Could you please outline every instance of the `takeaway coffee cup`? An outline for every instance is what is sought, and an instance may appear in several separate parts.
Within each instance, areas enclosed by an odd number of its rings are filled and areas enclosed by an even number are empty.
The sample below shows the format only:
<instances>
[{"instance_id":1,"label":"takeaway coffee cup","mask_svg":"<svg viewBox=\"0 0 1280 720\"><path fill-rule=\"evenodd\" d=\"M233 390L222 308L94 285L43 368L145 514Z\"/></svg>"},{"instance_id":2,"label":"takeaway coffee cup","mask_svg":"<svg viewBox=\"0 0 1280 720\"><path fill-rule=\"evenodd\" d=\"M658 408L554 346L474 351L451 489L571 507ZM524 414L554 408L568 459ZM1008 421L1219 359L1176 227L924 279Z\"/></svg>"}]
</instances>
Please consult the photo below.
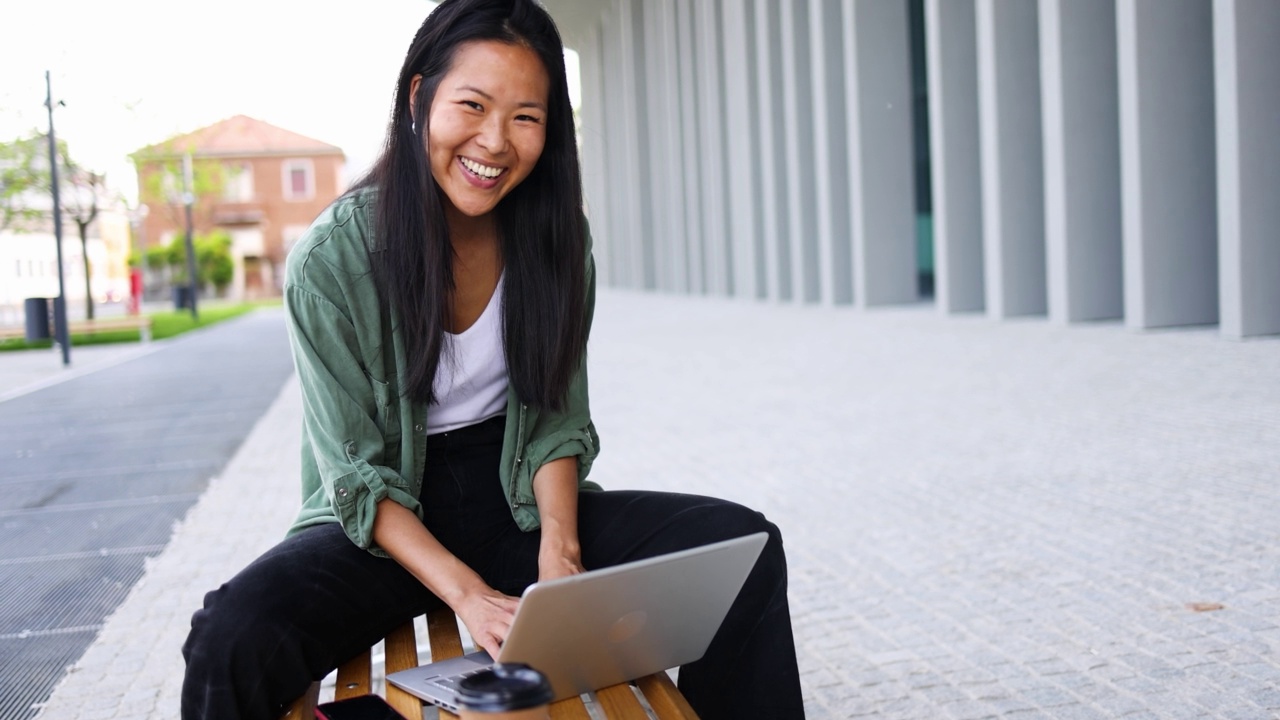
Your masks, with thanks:
<instances>
[{"instance_id":1,"label":"takeaway coffee cup","mask_svg":"<svg viewBox=\"0 0 1280 720\"><path fill-rule=\"evenodd\" d=\"M550 720L548 706L553 697L553 691L546 676L525 664L511 663L498 663L490 668L464 679L459 683L458 698L459 714L462 720Z\"/></svg>"}]
</instances>

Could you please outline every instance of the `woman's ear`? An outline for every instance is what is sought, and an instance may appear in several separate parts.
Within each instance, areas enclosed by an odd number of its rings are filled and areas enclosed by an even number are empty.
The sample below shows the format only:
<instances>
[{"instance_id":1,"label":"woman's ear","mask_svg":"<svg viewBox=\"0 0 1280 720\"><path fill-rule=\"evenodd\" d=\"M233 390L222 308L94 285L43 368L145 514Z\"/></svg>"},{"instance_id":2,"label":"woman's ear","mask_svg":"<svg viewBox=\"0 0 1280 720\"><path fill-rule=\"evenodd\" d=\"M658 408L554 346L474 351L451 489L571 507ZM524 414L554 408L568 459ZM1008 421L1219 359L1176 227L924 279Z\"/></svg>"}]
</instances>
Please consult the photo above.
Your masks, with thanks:
<instances>
[{"instance_id":1,"label":"woman's ear","mask_svg":"<svg viewBox=\"0 0 1280 720\"><path fill-rule=\"evenodd\" d=\"M411 119L416 127L416 97L420 88L422 80L422 74L416 74L411 79L409 91L409 107L411 115Z\"/></svg>"}]
</instances>

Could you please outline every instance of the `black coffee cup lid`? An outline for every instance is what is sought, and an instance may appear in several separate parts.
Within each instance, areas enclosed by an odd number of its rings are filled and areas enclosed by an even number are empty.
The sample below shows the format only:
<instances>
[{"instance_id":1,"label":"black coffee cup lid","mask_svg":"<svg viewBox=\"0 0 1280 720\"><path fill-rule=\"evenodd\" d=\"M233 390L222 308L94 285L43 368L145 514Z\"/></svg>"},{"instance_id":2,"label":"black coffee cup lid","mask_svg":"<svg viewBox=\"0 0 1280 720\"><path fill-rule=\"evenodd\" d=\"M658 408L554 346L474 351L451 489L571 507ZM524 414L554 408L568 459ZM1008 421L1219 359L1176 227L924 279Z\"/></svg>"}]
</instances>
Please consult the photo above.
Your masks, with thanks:
<instances>
[{"instance_id":1,"label":"black coffee cup lid","mask_svg":"<svg viewBox=\"0 0 1280 720\"><path fill-rule=\"evenodd\" d=\"M517 663L497 663L490 668L465 678L459 684L457 699L460 708L484 712L518 710L550 703L553 697L553 691L545 675L525 664Z\"/></svg>"}]
</instances>

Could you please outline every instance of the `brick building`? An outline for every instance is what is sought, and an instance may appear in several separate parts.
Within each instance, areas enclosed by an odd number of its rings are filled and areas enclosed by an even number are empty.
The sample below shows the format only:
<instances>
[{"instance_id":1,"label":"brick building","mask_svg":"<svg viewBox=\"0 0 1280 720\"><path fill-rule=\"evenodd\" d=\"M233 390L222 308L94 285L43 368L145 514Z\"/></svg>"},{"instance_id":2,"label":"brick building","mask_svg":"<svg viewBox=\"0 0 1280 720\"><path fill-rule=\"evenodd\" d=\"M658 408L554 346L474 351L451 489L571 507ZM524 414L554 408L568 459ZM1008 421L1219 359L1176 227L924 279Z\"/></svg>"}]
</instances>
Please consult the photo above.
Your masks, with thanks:
<instances>
[{"instance_id":1,"label":"brick building","mask_svg":"<svg viewBox=\"0 0 1280 720\"><path fill-rule=\"evenodd\" d=\"M231 235L236 274L228 292L232 297L249 298L278 294L286 252L313 220L346 187L342 176L345 156L340 148L240 114L209 126L140 150L133 155L138 169L139 197L147 209L140 231L142 247L167 244L184 232L183 181L183 157L190 153L194 191L193 224L197 236L219 228ZM150 288L153 292L163 293L165 288Z\"/></svg>"}]
</instances>

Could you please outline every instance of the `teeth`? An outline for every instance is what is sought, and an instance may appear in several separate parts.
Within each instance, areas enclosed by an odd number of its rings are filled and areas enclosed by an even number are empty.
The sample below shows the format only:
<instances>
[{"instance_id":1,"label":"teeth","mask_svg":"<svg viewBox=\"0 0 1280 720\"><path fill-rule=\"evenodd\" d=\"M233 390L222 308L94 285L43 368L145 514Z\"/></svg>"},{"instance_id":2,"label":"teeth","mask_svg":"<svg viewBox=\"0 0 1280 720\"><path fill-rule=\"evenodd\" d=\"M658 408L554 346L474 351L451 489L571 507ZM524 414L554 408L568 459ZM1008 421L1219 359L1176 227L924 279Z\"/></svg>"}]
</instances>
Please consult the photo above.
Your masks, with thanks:
<instances>
[{"instance_id":1,"label":"teeth","mask_svg":"<svg viewBox=\"0 0 1280 720\"><path fill-rule=\"evenodd\" d=\"M462 156L461 161L466 168L474 174L487 179L491 179L495 178L502 173L502 168L491 167L473 161Z\"/></svg>"}]
</instances>

